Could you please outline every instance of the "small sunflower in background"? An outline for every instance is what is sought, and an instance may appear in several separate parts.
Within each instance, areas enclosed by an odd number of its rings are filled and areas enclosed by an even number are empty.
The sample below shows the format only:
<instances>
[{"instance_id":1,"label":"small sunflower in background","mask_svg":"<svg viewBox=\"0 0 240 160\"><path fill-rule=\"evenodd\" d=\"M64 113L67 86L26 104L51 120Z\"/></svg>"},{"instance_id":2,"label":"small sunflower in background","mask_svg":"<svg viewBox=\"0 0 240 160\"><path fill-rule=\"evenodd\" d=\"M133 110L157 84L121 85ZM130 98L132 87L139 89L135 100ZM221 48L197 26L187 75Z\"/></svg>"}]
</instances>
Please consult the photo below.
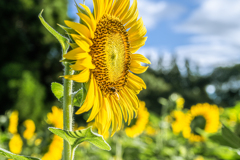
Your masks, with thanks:
<instances>
[{"instance_id":1,"label":"small sunflower in background","mask_svg":"<svg viewBox=\"0 0 240 160\"><path fill-rule=\"evenodd\" d=\"M17 112L16 110L12 112L9 118L9 124L8 131L13 134L17 133L18 131L18 127L17 129L18 125L18 114L19 116L18 110Z\"/></svg>"},{"instance_id":2,"label":"small sunflower in background","mask_svg":"<svg viewBox=\"0 0 240 160\"><path fill-rule=\"evenodd\" d=\"M178 110L174 110L171 114L171 116L173 119L172 123L171 121L171 126L174 134L179 134L183 129L185 122L185 118L186 116L184 112Z\"/></svg>"},{"instance_id":3,"label":"small sunflower in background","mask_svg":"<svg viewBox=\"0 0 240 160\"><path fill-rule=\"evenodd\" d=\"M19 154L22 152L23 141L22 140L21 136L17 133L16 132L10 140L9 143L9 149L12 153Z\"/></svg>"},{"instance_id":4,"label":"small sunflower in background","mask_svg":"<svg viewBox=\"0 0 240 160\"><path fill-rule=\"evenodd\" d=\"M78 15L81 19L81 23L77 23L69 21L65 21L65 24L72 29L70 35L74 41L74 42L70 44L73 49L63 56L65 58L74 62L71 68L79 73L73 75L69 75L63 76L67 79L73 80L80 83L86 83L86 87L88 90L84 104L81 107L75 114L80 114L92 110L87 122L94 120L100 134L104 134L112 125L112 135L117 131L121 129L123 120L129 124L134 117L137 114L139 106L139 101L137 95L142 89L147 89L144 81L133 73L140 74L146 71L149 66L141 66L141 62L148 64L151 62L141 54L134 54L139 48L145 44L147 37L144 37L147 31L143 23L142 18L138 19L137 0L134 0L132 5L130 5L130 0L93 0L94 7L93 12L84 4L77 5L78 11Z\"/></svg>"},{"instance_id":5,"label":"small sunflower in background","mask_svg":"<svg viewBox=\"0 0 240 160\"><path fill-rule=\"evenodd\" d=\"M198 104L194 106L192 106L188 113L187 113L185 121L185 125L183 129L183 136L193 142L197 142L204 141L204 138L195 130L198 128L202 129L203 130L208 133L213 133L217 132L220 124L219 119L219 108L215 105L211 105L207 103L203 103L205 104Z\"/></svg>"},{"instance_id":6,"label":"small sunflower in background","mask_svg":"<svg viewBox=\"0 0 240 160\"><path fill-rule=\"evenodd\" d=\"M184 104L185 102L184 98L181 97L177 99L176 102L176 108L181 110L182 109L184 108Z\"/></svg>"},{"instance_id":7,"label":"small sunflower in background","mask_svg":"<svg viewBox=\"0 0 240 160\"><path fill-rule=\"evenodd\" d=\"M60 160L62 158L63 144L63 139L60 137L54 134L51 144L49 146L48 152L43 155L42 160L51 160L49 159L56 160ZM47 116L47 123L52 124L54 127L62 129L63 127L63 110L57 107L58 106L53 106L52 108L52 112L48 113Z\"/></svg>"},{"instance_id":8,"label":"small sunflower in background","mask_svg":"<svg viewBox=\"0 0 240 160\"><path fill-rule=\"evenodd\" d=\"M146 107L145 106L145 102L141 101L140 103L140 107L138 111L138 116L136 120L136 122L133 126L129 127L128 126L125 130L126 135L129 137L133 138L139 136L141 134L142 134L146 127L149 121L149 113Z\"/></svg>"},{"instance_id":9,"label":"small sunflower in background","mask_svg":"<svg viewBox=\"0 0 240 160\"><path fill-rule=\"evenodd\" d=\"M34 121L30 119L28 119L23 122L25 123L23 123L26 128L26 129L23 133L23 137L28 140L32 138L33 137L35 133L35 129L36 129Z\"/></svg>"}]
</instances>

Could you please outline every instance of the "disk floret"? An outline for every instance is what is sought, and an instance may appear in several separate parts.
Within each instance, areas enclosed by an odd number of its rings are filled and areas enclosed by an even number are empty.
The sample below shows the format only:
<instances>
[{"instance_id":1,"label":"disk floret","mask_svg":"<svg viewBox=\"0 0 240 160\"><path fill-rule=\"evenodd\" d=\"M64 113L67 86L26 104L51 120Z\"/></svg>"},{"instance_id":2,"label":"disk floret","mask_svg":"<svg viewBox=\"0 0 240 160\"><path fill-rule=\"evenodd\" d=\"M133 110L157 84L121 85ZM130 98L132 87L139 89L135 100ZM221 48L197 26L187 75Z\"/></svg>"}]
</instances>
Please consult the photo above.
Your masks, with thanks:
<instances>
[{"instance_id":1,"label":"disk floret","mask_svg":"<svg viewBox=\"0 0 240 160\"><path fill-rule=\"evenodd\" d=\"M131 54L129 50L130 44L129 44L127 31L119 19L108 15L104 15L97 25L94 34L94 39L92 40L93 44L90 48L91 50L90 54L92 57L92 62L95 66L95 69L93 70L93 74L95 78L98 85L102 91L104 95L109 95L115 94L121 90L126 85L127 81L127 77L129 72L131 59L129 54Z\"/></svg>"}]
</instances>

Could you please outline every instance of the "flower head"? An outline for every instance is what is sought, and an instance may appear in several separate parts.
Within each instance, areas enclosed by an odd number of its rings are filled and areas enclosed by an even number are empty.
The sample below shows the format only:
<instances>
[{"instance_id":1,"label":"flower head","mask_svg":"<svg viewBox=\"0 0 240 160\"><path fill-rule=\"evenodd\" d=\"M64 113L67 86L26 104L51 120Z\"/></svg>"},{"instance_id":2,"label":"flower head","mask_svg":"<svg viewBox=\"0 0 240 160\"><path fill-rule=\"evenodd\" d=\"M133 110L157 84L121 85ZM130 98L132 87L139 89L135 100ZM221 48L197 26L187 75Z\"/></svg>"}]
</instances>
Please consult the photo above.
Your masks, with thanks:
<instances>
[{"instance_id":1,"label":"flower head","mask_svg":"<svg viewBox=\"0 0 240 160\"><path fill-rule=\"evenodd\" d=\"M58 108L57 106L53 106L52 109L52 114L51 112L47 114L47 119L48 117L47 121L49 124L53 124L54 126L54 127L62 129L63 127L63 110Z\"/></svg>"},{"instance_id":2,"label":"flower head","mask_svg":"<svg viewBox=\"0 0 240 160\"><path fill-rule=\"evenodd\" d=\"M174 120L171 124L172 129L174 134L179 134L182 130L184 126L185 122L185 113L182 113L184 112L178 110L174 110L171 114Z\"/></svg>"},{"instance_id":3,"label":"flower head","mask_svg":"<svg viewBox=\"0 0 240 160\"><path fill-rule=\"evenodd\" d=\"M26 128L26 129L23 134L23 137L28 140L32 138L34 134L35 130L35 123L30 119L24 121L24 125Z\"/></svg>"},{"instance_id":4,"label":"flower head","mask_svg":"<svg viewBox=\"0 0 240 160\"><path fill-rule=\"evenodd\" d=\"M185 101L184 98L181 97L177 99L176 102L176 108L179 109L183 109Z\"/></svg>"},{"instance_id":5,"label":"flower head","mask_svg":"<svg viewBox=\"0 0 240 160\"><path fill-rule=\"evenodd\" d=\"M201 135L200 136L196 130L196 128L199 128L205 130L203 131L210 133L216 133L219 127L219 110L217 106L215 105L211 105L207 103L203 103L205 104L198 104L194 106L192 106L189 112L188 114L187 112L186 118L185 125L183 129L183 136L191 141L197 141L195 142L203 141L204 139Z\"/></svg>"},{"instance_id":6,"label":"flower head","mask_svg":"<svg viewBox=\"0 0 240 160\"><path fill-rule=\"evenodd\" d=\"M50 160L48 159L60 160L62 157L63 143L63 139L60 137L54 134L53 139L50 145L47 154L46 152L42 158L42 160ZM58 108L57 106L53 106L52 109L52 113L48 113L47 116L48 117L47 122L57 128L63 128L63 110Z\"/></svg>"},{"instance_id":7,"label":"flower head","mask_svg":"<svg viewBox=\"0 0 240 160\"><path fill-rule=\"evenodd\" d=\"M122 122L123 120L129 124L133 118L137 113L139 106L139 101L136 95L144 88L146 88L144 81L133 73L139 74L145 72L148 67L146 66L141 66L141 62L150 64L150 61L140 54L134 54L139 48L145 44L147 37L144 37L147 31L143 23L142 18L138 19L137 1L135 0L130 7L130 0L93 0L94 7L93 12L85 5L81 4L81 7L77 6L79 11L78 15L83 23L76 23L65 20L65 24L74 30L70 35L74 41L71 45L73 49L66 54L64 58L75 61L75 64L70 67L76 71L80 71L80 73L75 75L69 75L63 76L67 79L70 79L82 83L86 83L88 91L85 101L81 108L75 114L80 114L92 110L87 122L94 120L100 134L104 134L112 125L112 135L118 130L122 129Z\"/></svg>"},{"instance_id":8,"label":"flower head","mask_svg":"<svg viewBox=\"0 0 240 160\"><path fill-rule=\"evenodd\" d=\"M149 120L149 113L146 107L145 106L145 102L141 101L140 103L140 107L138 111L138 115L135 125L126 128L125 131L127 135L128 136L132 138L133 138L139 135L144 131Z\"/></svg>"},{"instance_id":9,"label":"flower head","mask_svg":"<svg viewBox=\"0 0 240 160\"><path fill-rule=\"evenodd\" d=\"M17 128L18 124L18 113L19 115L18 110L17 112L16 110L12 112L10 116L9 123L8 131L13 134L17 133L18 132Z\"/></svg>"},{"instance_id":10,"label":"flower head","mask_svg":"<svg viewBox=\"0 0 240 160\"><path fill-rule=\"evenodd\" d=\"M9 142L9 149L12 153L19 154L20 154L22 150L23 142L19 134L14 134L10 141Z\"/></svg>"}]
</instances>

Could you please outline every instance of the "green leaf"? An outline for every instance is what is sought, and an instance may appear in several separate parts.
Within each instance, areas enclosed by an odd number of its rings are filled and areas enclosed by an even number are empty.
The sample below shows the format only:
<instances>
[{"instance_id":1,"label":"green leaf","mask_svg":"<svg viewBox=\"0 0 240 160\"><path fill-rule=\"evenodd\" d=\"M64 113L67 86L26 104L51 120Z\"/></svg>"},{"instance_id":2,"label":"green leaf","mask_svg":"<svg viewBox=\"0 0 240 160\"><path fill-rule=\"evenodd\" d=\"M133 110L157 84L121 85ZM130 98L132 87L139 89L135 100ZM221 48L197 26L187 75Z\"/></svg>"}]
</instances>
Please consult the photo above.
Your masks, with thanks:
<instances>
[{"instance_id":1,"label":"green leaf","mask_svg":"<svg viewBox=\"0 0 240 160\"><path fill-rule=\"evenodd\" d=\"M236 148L240 148L240 138L236 135L229 129L224 125L223 124L222 131L222 135L223 137L228 143Z\"/></svg>"},{"instance_id":2,"label":"green leaf","mask_svg":"<svg viewBox=\"0 0 240 160\"><path fill-rule=\"evenodd\" d=\"M54 36L55 36L57 40L58 40L62 47L62 50L63 54L66 54L69 47L69 39L63 36L55 30L46 22L42 16L42 14L43 10L42 10L39 15L40 16L38 16L41 22L48 31Z\"/></svg>"},{"instance_id":3,"label":"green leaf","mask_svg":"<svg viewBox=\"0 0 240 160\"><path fill-rule=\"evenodd\" d=\"M219 145L225 146L236 149L239 149L240 147L240 138L236 135L229 129L224 125L223 125L222 129L222 133L220 134L215 134L208 137L210 139L216 143L221 144Z\"/></svg>"},{"instance_id":4,"label":"green leaf","mask_svg":"<svg viewBox=\"0 0 240 160\"><path fill-rule=\"evenodd\" d=\"M39 158L29 157L27 156L17 155L8 151L4 149L0 148L0 155L5 156L3 157L10 158L16 160L41 160Z\"/></svg>"},{"instance_id":5,"label":"green leaf","mask_svg":"<svg viewBox=\"0 0 240 160\"><path fill-rule=\"evenodd\" d=\"M59 136L68 142L72 147L72 148L76 148L79 144L85 141L89 142L101 149L106 150L111 150L111 148L108 143L104 140L102 135L97 134L93 132L92 133L91 127L90 127L86 129L75 131L68 131L52 127L49 127L49 130L55 134Z\"/></svg>"},{"instance_id":6,"label":"green leaf","mask_svg":"<svg viewBox=\"0 0 240 160\"><path fill-rule=\"evenodd\" d=\"M214 134L216 135L212 135L208 137L208 138L216 143L217 143L222 146L226 146L232 148L237 148L235 146L230 143L224 138L223 137L221 134Z\"/></svg>"},{"instance_id":7,"label":"green leaf","mask_svg":"<svg viewBox=\"0 0 240 160\"><path fill-rule=\"evenodd\" d=\"M74 95L73 98L74 96L73 102L74 106L76 106L80 107L82 104L83 93L83 89L79 89Z\"/></svg>"},{"instance_id":8,"label":"green leaf","mask_svg":"<svg viewBox=\"0 0 240 160\"><path fill-rule=\"evenodd\" d=\"M64 89L62 84L55 82L54 81L51 85L51 89L56 98L61 102L62 102L63 95L64 93Z\"/></svg>"}]
</instances>

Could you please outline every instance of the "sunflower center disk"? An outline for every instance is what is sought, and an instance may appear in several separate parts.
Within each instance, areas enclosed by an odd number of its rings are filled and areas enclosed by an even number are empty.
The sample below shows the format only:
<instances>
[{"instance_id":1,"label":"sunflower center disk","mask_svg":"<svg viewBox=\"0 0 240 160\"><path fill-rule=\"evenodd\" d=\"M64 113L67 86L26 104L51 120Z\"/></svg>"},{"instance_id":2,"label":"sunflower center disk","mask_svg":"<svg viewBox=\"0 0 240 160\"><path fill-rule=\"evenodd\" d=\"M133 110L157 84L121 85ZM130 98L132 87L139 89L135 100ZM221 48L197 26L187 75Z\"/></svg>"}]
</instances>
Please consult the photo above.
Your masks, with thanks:
<instances>
[{"instance_id":1,"label":"sunflower center disk","mask_svg":"<svg viewBox=\"0 0 240 160\"><path fill-rule=\"evenodd\" d=\"M93 44L91 47L92 62L97 67L92 71L98 85L102 91L104 95L118 93L116 92L120 91L127 81L127 76L130 64L130 55L128 37L125 27L121 23L118 18L116 18L106 15L98 22L94 35L94 39L92 40Z\"/></svg>"},{"instance_id":2,"label":"sunflower center disk","mask_svg":"<svg viewBox=\"0 0 240 160\"><path fill-rule=\"evenodd\" d=\"M199 128L203 130L204 130L204 129L206 125L206 119L202 116L196 116L192 121L190 125L191 128L193 133L197 135L199 135L198 131L197 133L197 128Z\"/></svg>"},{"instance_id":3,"label":"sunflower center disk","mask_svg":"<svg viewBox=\"0 0 240 160\"><path fill-rule=\"evenodd\" d=\"M108 72L110 82L116 82L122 75L124 68L125 52L125 48L123 40L120 34L121 33L112 33L107 37L107 41L105 51L107 56L106 57L106 62L109 73Z\"/></svg>"}]
</instances>

